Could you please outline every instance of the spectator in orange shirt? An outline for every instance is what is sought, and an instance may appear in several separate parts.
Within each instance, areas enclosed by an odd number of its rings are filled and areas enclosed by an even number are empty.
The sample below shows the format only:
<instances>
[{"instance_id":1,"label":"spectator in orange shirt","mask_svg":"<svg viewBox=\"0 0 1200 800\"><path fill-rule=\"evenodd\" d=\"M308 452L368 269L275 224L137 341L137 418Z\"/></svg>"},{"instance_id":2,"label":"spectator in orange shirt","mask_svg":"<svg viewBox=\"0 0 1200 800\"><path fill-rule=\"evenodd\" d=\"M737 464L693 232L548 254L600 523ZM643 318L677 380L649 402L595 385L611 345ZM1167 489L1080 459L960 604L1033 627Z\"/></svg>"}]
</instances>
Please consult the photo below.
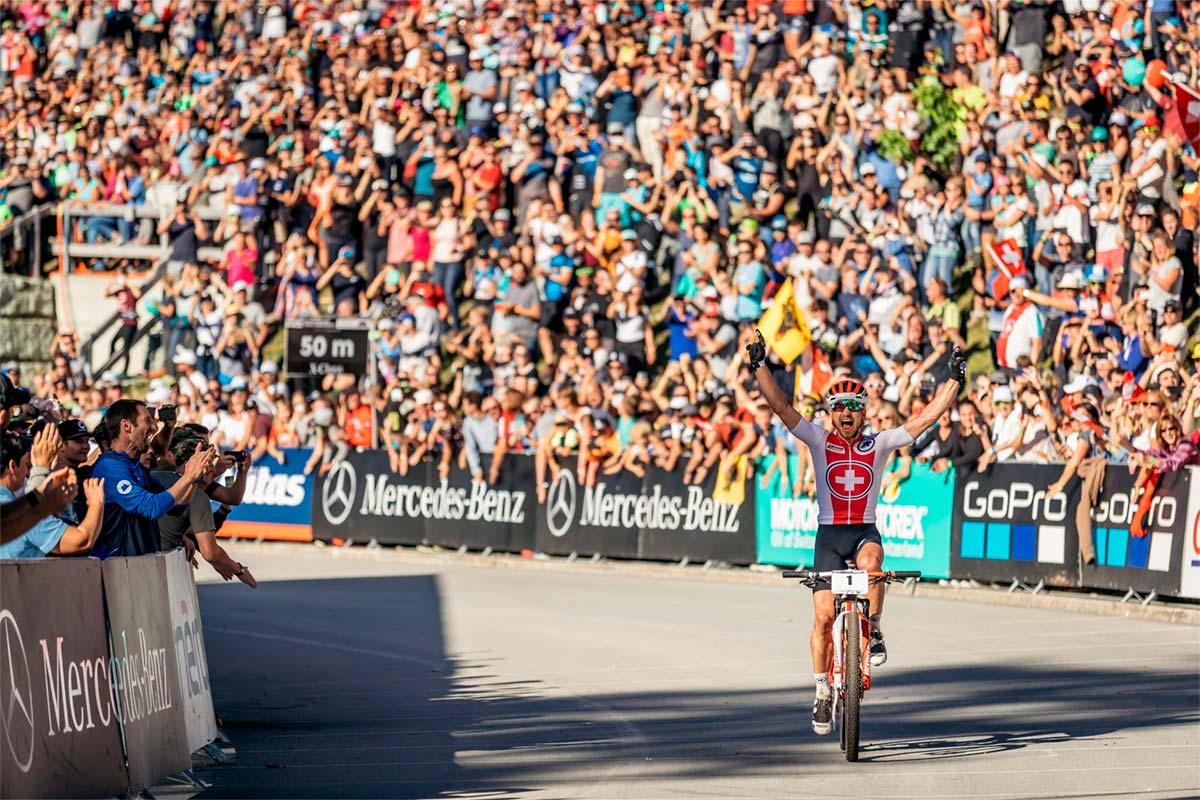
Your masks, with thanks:
<instances>
[{"instance_id":1,"label":"spectator in orange shirt","mask_svg":"<svg viewBox=\"0 0 1200 800\"><path fill-rule=\"evenodd\" d=\"M352 388L345 396L345 405L343 413L342 425L346 432L347 442L350 447L368 449L373 447L373 438L374 416L373 409L368 405L362 402L362 396L357 388Z\"/></svg>"}]
</instances>

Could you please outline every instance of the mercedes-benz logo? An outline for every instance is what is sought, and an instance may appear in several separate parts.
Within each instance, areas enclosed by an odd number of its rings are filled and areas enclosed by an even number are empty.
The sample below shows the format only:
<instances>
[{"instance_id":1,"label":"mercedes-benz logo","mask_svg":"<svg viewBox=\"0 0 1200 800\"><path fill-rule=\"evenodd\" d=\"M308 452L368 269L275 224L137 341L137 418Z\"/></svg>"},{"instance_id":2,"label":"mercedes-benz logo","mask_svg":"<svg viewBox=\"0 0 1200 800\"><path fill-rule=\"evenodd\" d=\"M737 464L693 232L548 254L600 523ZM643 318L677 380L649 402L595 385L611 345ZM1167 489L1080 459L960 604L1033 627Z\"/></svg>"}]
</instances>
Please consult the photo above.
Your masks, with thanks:
<instances>
[{"instance_id":1,"label":"mercedes-benz logo","mask_svg":"<svg viewBox=\"0 0 1200 800\"><path fill-rule=\"evenodd\" d=\"M341 461L326 477L322 491L323 508L326 518L331 525L341 525L349 516L355 503L357 488L357 475L349 461Z\"/></svg>"},{"instance_id":2,"label":"mercedes-benz logo","mask_svg":"<svg viewBox=\"0 0 1200 800\"><path fill-rule=\"evenodd\" d=\"M577 485L574 476L570 470L562 467L549 490L546 508L546 520L549 531L555 538L564 536L573 523L576 509Z\"/></svg>"},{"instance_id":3,"label":"mercedes-benz logo","mask_svg":"<svg viewBox=\"0 0 1200 800\"><path fill-rule=\"evenodd\" d=\"M0 612L0 647L8 668L0 668L0 722L3 726L5 740L18 768L24 773L28 773L32 764L34 745L33 688L23 640L15 618L11 612L6 609Z\"/></svg>"}]
</instances>

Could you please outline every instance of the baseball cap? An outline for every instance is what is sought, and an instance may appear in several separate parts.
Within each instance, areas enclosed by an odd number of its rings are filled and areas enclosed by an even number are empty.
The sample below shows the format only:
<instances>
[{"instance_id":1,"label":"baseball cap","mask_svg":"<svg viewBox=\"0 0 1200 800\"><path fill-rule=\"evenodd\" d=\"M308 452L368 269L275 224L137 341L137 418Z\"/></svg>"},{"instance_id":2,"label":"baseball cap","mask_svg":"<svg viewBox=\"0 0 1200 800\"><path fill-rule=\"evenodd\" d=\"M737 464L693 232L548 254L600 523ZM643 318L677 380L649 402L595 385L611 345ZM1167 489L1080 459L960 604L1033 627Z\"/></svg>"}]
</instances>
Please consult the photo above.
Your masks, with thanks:
<instances>
[{"instance_id":1,"label":"baseball cap","mask_svg":"<svg viewBox=\"0 0 1200 800\"><path fill-rule=\"evenodd\" d=\"M788 225L786 217L782 215L777 215L771 219L771 227L775 230L786 230Z\"/></svg>"},{"instance_id":2,"label":"baseball cap","mask_svg":"<svg viewBox=\"0 0 1200 800\"><path fill-rule=\"evenodd\" d=\"M1019 275L1013 278L1012 278L1009 285L1010 289L1018 289L1027 290L1029 287L1028 280L1023 276Z\"/></svg>"},{"instance_id":3,"label":"baseball cap","mask_svg":"<svg viewBox=\"0 0 1200 800\"><path fill-rule=\"evenodd\" d=\"M1146 203L1142 203L1137 206L1135 212L1139 216L1155 216L1156 212L1152 204Z\"/></svg>"},{"instance_id":4,"label":"baseball cap","mask_svg":"<svg viewBox=\"0 0 1200 800\"><path fill-rule=\"evenodd\" d=\"M637 240L637 233L632 229L624 229L621 234L621 239L628 241Z\"/></svg>"},{"instance_id":5,"label":"baseball cap","mask_svg":"<svg viewBox=\"0 0 1200 800\"><path fill-rule=\"evenodd\" d=\"M626 169L623 173L623 177L625 181L636 179L639 173L637 169L632 167Z\"/></svg>"},{"instance_id":6,"label":"baseball cap","mask_svg":"<svg viewBox=\"0 0 1200 800\"><path fill-rule=\"evenodd\" d=\"M993 401L996 403L1013 403L1013 395L1011 389L1005 385L1001 385L993 390Z\"/></svg>"},{"instance_id":7,"label":"baseball cap","mask_svg":"<svg viewBox=\"0 0 1200 800\"><path fill-rule=\"evenodd\" d=\"M861 166L859 171L861 175L876 174L877 172L876 167L871 163L866 163Z\"/></svg>"},{"instance_id":8,"label":"baseball cap","mask_svg":"<svg viewBox=\"0 0 1200 800\"><path fill-rule=\"evenodd\" d=\"M249 163L249 168L252 170L261 170L266 168L267 165L266 160L260 157L252 159Z\"/></svg>"},{"instance_id":9,"label":"baseball cap","mask_svg":"<svg viewBox=\"0 0 1200 800\"><path fill-rule=\"evenodd\" d=\"M84 422L78 419L69 419L62 422L58 423L57 427L60 437L65 441L81 438L90 438L91 434Z\"/></svg>"},{"instance_id":10,"label":"baseball cap","mask_svg":"<svg viewBox=\"0 0 1200 800\"><path fill-rule=\"evenodd\" d=\"M1063 387L1063 394L1068 395L1079 393L1089 386L1095 385L1095 380L1089 376L1080 374L1078 375Z\"/></svg>"},{"instance_id":11,"label":"baseball cap","mask_svg":"<svg viewBox=\"0 0 1200 800\"><path fill-rule=\"evenodd\" d=\"M815 244L815 234L809 230L803 230L798 236L796 241L800 244Z\"/></svg>"}]
</instances>

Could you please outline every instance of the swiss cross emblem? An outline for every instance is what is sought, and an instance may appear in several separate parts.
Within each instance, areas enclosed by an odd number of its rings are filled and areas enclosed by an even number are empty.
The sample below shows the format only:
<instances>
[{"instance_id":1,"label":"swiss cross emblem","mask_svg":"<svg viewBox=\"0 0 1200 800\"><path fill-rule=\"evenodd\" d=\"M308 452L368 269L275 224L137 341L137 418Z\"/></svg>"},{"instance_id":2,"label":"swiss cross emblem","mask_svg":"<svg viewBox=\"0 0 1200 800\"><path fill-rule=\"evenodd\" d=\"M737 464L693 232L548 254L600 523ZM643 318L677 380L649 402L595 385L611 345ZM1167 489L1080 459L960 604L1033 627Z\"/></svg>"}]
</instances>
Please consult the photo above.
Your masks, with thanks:
<instances>
[{"instance_id":1,"label":"swiss cross emblem","mask_svg":"<svg viewBox=\"0 0 1200 800\"><path fill-rule=\"evenodd\" d=\"M827 470L826 480L832 494L839 499L848 500L859 500L867 495L874 481L874 476L871 467L866 464L853 461L842 461L830 465Z\"/></svg>"}]
</instances>

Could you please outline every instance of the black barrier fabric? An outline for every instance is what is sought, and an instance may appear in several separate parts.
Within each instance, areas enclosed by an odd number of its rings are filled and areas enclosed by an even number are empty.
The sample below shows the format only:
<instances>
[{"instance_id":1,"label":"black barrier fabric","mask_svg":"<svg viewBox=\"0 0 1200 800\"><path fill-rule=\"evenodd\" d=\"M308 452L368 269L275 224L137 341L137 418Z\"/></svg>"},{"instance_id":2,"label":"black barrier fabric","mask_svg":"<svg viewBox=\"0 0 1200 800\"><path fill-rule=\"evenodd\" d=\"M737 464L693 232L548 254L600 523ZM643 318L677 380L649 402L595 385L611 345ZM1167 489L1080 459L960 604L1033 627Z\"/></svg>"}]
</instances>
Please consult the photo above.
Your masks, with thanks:
<instances>
[{"instance_id":1,"label":"black barrier fabric","mask_svg":"<svg viewBox=\"0 0 1200 800\"><path fill-rule=\"evenodd\" d=\"M1176 595L1180 588L1182 544L1188 529L1188 503L1191 475L1187 470L1162 474L1152 500L1148 517L1143 521L1144 537L1133 536L1130 531L1140 497L1135 492L1136 475L1130 475L1125 467L1107 468L1101 499L1092 512L1092 532L1097 560L1095 565L1084 565L1080 572L1083 587L1121 590L1132 589L1140 593L1154 591L1164 595Z\"/></svg>"},{"instance_id":2,"label":"black barrier fabric","mask_svg":"<svg viewBox=\"0 0 1200 800\"><path fill-rule=\"evenodd\" d=\"M132 558L114 558L102 562L104 594L108 614L112 656L111 676L123 726L130 787L139 790L153 784L161 777L191 768L191 759L188 747L184 705L180 693L172 624L169 606L165 555Z\"/></svg>"},{"instance_id":3,"label":"black barrier fabric","mask_svg":"<svg viewBox=\"0 0 1200 800\"><path fill-rule=\"evenodd\" d=\"M128 783L110 677L115 667L109 651L102 598L100 562L88 560L43 560L0 562L0 797L63 797L116 796L123 794Z\"/></svg>"},{"instance_id":4,"label":"black barrier fabric","mask_svg":"<svg viewBox=\"0 0 1200 800\"><path fill-rule=\"evenodd\" d=\"M548 491L547 502L538 508L536 537L537 549L548 554L599 554L616 557L673 560L720 560L738 564L754 563L756 554L753 478L747 480L745 501L737 506L713 501L714 475L702 486L686 486L680 475L651 467L643 478L628 472L597 476L594 486L584 486L576 474L574 460L562 464Z\"/></svg>"},{"instance_id":5,"label":"black barrier fabric","mask_svg":"<svg viewBox=\"0 0 1200 800\"><path fill-rule=\"evenodd\" d=\"M642 495L655 499L655 504L661 506L664 499L672 508L672 513L665 515L649 514L640 528L639 557L647 559L688 560L719 560L734 564L750 564L756 562L755 509L755 481L752 469L746 480L746 495L743 503L735 505L717 502L712 497L717 480L716 471L712 469L702 485L684 485L681 474L652 467L647 471Z\"/></svg>"},{"instance_id":6,"label":"black barrier fabric","mask_svg":"<svg viewBox=\"0 0 1200 800\"><path fill-rule=\"evenodd\" d=\"M597 476L594 486L586 486L576 477L574 461L561 466L548 491L546 503L538 508L535 537L537 548L540 552L554 555L591 554L636 559L639 555L639 526L632 516L624 514L642 495L644 480L628 472Z\"/></svg>"},{"instance_id":7,"label":"black barrier fabric","mask_svg":"<svg viewBox=\"0 0 1200 800\"><path fill-rule=\"evenodd\" d=\"M532 543L533 493L532 458L515 454L507 458L498 485L474 484L467 473L455 466L446 482L440 481L435 465L428 463L417 464L404 475L391 472L386 454L381 451L352 452L318 481L313 504L313 532L316 539L327 541L338 538L364 542L373 538L384 545L412 545L426 543L449 547L520 549Z\"/></svg>"},{"instance_id":8,"label":"black barrier fabric","mask_svg":"<svg viewBox=\"0 0 1200 800\"><path fill-rule=\"evenodd\" d=\"M1005 582L1017 579L1028 584L1043 581L1052 586L1079 586L1080 578L1078 540L1074 518L1079 492L1079 480L1072 480L1064 492L1053 498L1046 498L1045 489L1061 475L1062 465L1012 464L992 464L985 473L962 471L958 472L951 536L950 573L953 577Z\"/></svg>"}]
</instances>

